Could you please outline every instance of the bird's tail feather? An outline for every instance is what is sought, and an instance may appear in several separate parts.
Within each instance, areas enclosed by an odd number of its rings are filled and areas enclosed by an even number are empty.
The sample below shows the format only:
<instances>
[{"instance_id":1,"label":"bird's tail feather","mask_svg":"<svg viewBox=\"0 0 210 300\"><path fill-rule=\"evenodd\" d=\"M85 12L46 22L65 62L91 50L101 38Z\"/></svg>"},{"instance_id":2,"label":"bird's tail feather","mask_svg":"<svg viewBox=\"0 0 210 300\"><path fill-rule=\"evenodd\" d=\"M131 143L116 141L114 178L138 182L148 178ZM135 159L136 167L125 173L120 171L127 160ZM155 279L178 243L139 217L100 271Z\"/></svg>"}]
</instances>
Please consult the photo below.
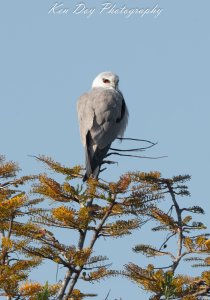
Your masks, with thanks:
<instances>
[{"instance_id":1,"label":"bird's tail feather","mask_svg":"<svg viewBox=\"0 0 210 300\"><path fill-rule=\"evenodd\" d=\"M86 181L89 177L98 178L99 173L100 171L100 167L109 149L111 144L107 145L105 148L101 149L98 147L95 148L89 131L86 138L86 147L85 151L86 159L86 172L83 178L83 181Z\"/></svg>"},{"instance_id":2,"label":"bird's tail feather","mask_svg":"<svg viewBox=\"0 0 210 300\"><path fill-rule=\"evenodd\" d=\"M90 177L92 173L91 161L90 154L90 150L89 152L87 146L85 149L85 154L86 168L86 172L83 178L83 181L85 181Z\"/></svg>"}]
</instances>

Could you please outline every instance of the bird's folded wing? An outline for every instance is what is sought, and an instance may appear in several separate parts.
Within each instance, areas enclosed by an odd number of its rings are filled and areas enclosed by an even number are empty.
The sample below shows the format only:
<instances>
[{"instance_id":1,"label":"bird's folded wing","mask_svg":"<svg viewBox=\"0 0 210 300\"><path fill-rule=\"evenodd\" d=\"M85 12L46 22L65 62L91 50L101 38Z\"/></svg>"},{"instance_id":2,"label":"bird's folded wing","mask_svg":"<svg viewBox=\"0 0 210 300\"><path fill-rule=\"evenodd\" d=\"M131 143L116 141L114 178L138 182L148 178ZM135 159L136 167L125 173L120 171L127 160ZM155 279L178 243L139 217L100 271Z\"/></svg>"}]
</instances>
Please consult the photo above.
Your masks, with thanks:
<instances>
[{"instance_id":1,"label":"bird's folded wing","mask_svg":"<svg viewBox=\"0 0 210 300\"><path fill-rule=\"evenodd\" d=\"M80 125L80 129L83 145L85 145L85 139L88 131L90 131L92 139L97 146L102 149L111 143L118 135L121 129L121 124L116 121L121 117L121 111L123 100L122 94L114 90L101 88L93 88L90 92L83 95L80 98L77 105L79 121Z\"/></svg>"},{"instance_id":2,"label":"bird's folded wing","mask_svg":"<svg viewBox=\"0 0 210 300\"><path fill-rule=\"evenodd\" d=\"M78 99L77 106L78 119L79 119L80 132L83 146L85 146L86 142L86 136L88 132L91 128L93 124L94 116L94 111L91 99L91 97L90 93L85 93Z\"/></svg>"}]
</instances>

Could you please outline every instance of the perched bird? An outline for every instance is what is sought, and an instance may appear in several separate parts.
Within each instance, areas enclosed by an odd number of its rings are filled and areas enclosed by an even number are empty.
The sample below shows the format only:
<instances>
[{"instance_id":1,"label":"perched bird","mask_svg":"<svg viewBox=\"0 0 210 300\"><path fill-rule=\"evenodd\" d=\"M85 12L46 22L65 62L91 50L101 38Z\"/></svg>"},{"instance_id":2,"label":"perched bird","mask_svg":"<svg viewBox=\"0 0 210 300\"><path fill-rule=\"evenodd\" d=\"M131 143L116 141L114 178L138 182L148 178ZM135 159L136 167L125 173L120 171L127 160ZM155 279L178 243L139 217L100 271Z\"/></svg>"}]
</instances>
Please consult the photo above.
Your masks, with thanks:
<instances>
[{"instance_id":1,"label":"perched bird","mask_svg":"<svg viewBox=\"0 0 210 300\"><path fill-rule=\"evenodd\" d=\"M103 160L106 156L112 142L118 137L122 137L124 133L128 120L128 111L121 91L118 89L119 77L111 72L102 72L93 81L92 88L89 92L85 93L78 99L77 108L82 143L85 149L86 165L86 172L82 181L86 181L89 177L98 178L100 167L103 162Z\"/></svg>"}]
</instances>

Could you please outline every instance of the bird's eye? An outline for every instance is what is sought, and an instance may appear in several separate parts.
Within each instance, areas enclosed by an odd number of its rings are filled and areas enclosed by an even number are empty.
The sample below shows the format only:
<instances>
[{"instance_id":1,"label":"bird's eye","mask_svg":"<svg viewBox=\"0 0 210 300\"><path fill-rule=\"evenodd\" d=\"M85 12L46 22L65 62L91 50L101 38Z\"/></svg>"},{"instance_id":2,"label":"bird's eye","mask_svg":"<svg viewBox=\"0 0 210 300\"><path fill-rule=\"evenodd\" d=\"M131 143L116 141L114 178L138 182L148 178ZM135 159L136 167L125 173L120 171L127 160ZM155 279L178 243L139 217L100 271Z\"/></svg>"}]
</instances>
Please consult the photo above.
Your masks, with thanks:
<instances>
[{"instance_id":1,"label":"bird's eye","mask_svg":"<svg viewBox=\"0 0 210 300\"><path fill-rule=\"evenodd\" d=\"M104 78L103 77L103 82L107 84L111 82L107 79L105 78Z\"/></svg>"}]
</instances>

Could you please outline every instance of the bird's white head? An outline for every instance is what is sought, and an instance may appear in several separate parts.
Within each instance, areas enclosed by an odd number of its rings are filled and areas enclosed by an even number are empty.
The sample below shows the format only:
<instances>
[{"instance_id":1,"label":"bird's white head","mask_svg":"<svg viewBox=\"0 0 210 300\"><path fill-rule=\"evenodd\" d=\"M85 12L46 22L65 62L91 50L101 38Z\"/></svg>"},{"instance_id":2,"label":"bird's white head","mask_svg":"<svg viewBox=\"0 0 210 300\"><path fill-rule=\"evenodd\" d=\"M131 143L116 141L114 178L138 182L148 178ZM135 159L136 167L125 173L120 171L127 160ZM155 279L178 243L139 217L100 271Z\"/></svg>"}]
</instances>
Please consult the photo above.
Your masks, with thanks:
<instances>
[{"instance_id":1,"label":"bird's white head","mask_svg":"<svg viewBox=\"0 0 210 300\"><path fill-rule=\"evenodd\" d=\"M105 88L109 88L113 89L118 90L119 77L115 74L111 72L104 72L97 75L97 76L94 80L92 84L92 88L102 87Z\"/></svg>"}]
</instances>

